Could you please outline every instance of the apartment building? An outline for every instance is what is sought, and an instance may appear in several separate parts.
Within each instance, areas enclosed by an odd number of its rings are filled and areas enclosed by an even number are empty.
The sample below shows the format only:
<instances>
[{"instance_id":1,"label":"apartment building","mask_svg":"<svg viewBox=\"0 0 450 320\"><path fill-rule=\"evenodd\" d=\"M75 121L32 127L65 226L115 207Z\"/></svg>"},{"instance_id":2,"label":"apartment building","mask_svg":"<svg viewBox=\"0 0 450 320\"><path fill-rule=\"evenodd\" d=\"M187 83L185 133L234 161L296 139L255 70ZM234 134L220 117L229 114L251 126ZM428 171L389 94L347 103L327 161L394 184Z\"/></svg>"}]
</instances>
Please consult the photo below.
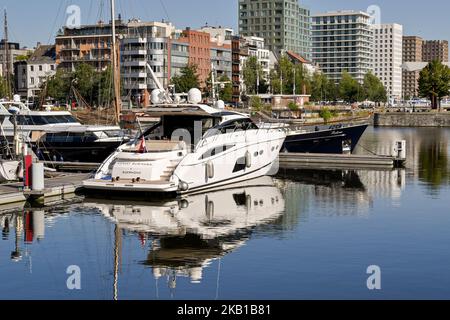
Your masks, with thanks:
<instances>
[{"instance_id":1,"label":"apartment building","mask_svg":"<svg viewBox=\"0 0 450 320\"><path fill-rule=\"evenodd\" d=\"M423 42L422 53L423 54L422 59L425 62L430 62L434 60L437 60L441 62L449 62L449 44L447 40L427 40Z\"/></svg>"},{"instance_id":2,"label":"apartment building","mask_svg":"<svg viewBox=\"0 0 450 320\"><path fill-rule=\"evenodd\" d=\"M402 93L403 98L408 100L415 97L418 97L418 82L420 75L420 68L415 67L414 65L421 64L423 57L423 38L416 36L403 36L403 67L402 78L403 76L402 85L403 86ZM407 68L406 63L408 66Z\"/></svg>"},{"instance_id":3,"label":"apartment building","mask_svg":"<svg viewBox=\"0 0 450 320\"><path fill-rule=\"evenodd\" d=\"M253 36L259 37L264 39L268 49L280 54L284 51L292 51L311 59L311 17L309 9L300 5L299 0L239 0L239 34L246 37Z\"/></svg>"},{"instance_id":4,"label":"apartment building","mask_svg":"<svg viewBox=\"0 0 450 320\"><path fill-rule=\"evenodd\" d=\"M374 73L382 82L387 92L388 98L392 101L397 100L401 100L402 96L402 74L403 52L403 25L395 24L382 24L374 25Z\"/></svg>"},{"instance_id":5,"label":"apartment building","mask_svg":"<svg viewBox=\"0 0 450 320\"><path fill-rule=\"evenodd\" d=\"M5 76L6 70L9 70L10 74L14 74L14 63L18 60L16 58L30 55L34 51L27 48L21 48L19 43L12 42L8 42L8 46L7 48L5 44L5 40L0 40L0 63L1 67L0 70L0 74L3 78ZM5 55L7 50L8 52L9 58ZM9 66L7 66L7 62L9 62Z\"/></svg>"},{"instance_id":6,"label":"apartment building","mask_svg":"<svg viewBox=\"0 0 450 320\"><path fill-rule=\"evenodd\" d=\"M318 64L322 72L338 84L342 74L345 70L362 84L364 77L369 71L373 71L373 56L374 34L373 29L370 23L370 16L366 12L352 11L336 11L319 14L313 16L312 36L313 42L312 54L314 63Z\"/></svg>"},{"instance_id":7,"label":"apartment building","mask_svg":"<svg viewBox=\"0 0 450 320\"><path fill-rule=\"evenodd\" d=\"M230 28L205 26L199 31L207 33L210 35L211 51L210 50L211 61L211 65L214 69L217 77L219 79L224 76L231 80L232 76L232 38L234 34L234 30Z\"/></svg>"},{"instance_id":8,"label":"apartment building","mask_svg":"<svg viewBox=\"0 0 450 320\"><path fill-rule=\"evenodd\" d=\"M74 71L77 65L84 63L89 64L98 71L103 71L110 65L111 57L111 44L112 32L111 23L105 23L101 21L94 25L85 25L75 29L64 27L57 35L55 39L56 53L56 61L58 68L63 69L69 72ZM119 37L128 33L127 24L120 19L116 23L116 31Z\"/></svg>"},{"instance_id":9,"label":"apartment building","mask_svg":"<svg viewBox=\"0 0 450 320\"><path fill-rule=\"evenodd\" d=\"M56 71L56 51L54 45L39 45L28 60L21 61L14 63L15 77L15 83L16 93L23 97L30 98L38 97L42 90L44 83L51 77L55 75Z\"/></svg>"}]
</instances>

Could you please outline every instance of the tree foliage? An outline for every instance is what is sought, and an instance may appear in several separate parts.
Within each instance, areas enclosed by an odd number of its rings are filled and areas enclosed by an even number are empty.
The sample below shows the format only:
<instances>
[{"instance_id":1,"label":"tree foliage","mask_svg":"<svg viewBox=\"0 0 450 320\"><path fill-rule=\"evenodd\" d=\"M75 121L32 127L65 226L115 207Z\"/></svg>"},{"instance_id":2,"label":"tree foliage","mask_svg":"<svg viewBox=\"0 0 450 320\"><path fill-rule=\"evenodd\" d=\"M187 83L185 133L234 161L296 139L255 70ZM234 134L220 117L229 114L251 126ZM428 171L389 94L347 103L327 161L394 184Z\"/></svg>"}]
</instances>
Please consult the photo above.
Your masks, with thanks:
<instances>
[{"instance_id":1,"label":"tree foliage","mask_svg":"<svg viewBox=\"0 0 450 320\"><path fill-rule=\"evenodd\" d=\"M199 77L197 71L197 65L191 64L181 69L180 74L172 77L172 83L175 87L176 92L183 93L187 93L190 89L195 88L199 88L200 84Z\"/></svg>"},{"instance_id":2,"label":"tree foliage","mask_svg":"<svg viewBox=\"0 0 450 320\"><path fill-rule=\"evenodd\" d=\"M371 72L370 72L365 75L363 86L364 94L364 98L377 103L386 102L387 100L387 93L385 88L383 84L378 77L377 77Z\"/></svg>"},{"instance_id":3,"label":"tree foliage","mask_svg":"<svg viewBox=\"0 0 450 320\"><path fill-rule=\"evenodd\" d=\"M421 97L425 97L430 99L432 103L432 108L436 109L440 106L440 102L442 98L449 95L450 87L450 69L439 61L435 60L420 72L419 85L419 93Z\"/></svg>"},{"instance_id":4,"label":"tree foliage","mask_svg":"<svg viewBox=\"0 0 450 320\"><path fill-rule=\"evenodd\" d=\"M222 83L221 88L219 91L219 99L224 101L226 102L230 102L232 101L233 91L233 86L230 79L225 75L218 80Z\"/></svg>"},{"instance_id":5,"label":"tree foliage","mask_svg":"<svg viewBox=\"0 0 450 320\"><path fill-rule=\"evenodd\" d=\"M57 69L56 74L47 80L46 83L42 84L41 88L46 90L46 95L60 102L65 102L69 99L72 99L71 94L71 87L75 88L83 98L91 105L107 105L111 103L114 97L112 68L110 66L102 72L97 72L92 66L83 63L78 65L74 72L67 72L61 69Z\"/></svg>"},{"instance_id":6,"label":"tree foliage","mask_svg":"<svg viewBox=\"0 0 450 320\"><path fill-rule=\"evenodd\" d=\"M335 83L331 80L324 74L320 72L317 72L313 74L311 81L311 100L316 102L321 101L325 101L332 102L337 101L338 97L338 89Z\"/></svg>"},{"instance_id":7,"label":"tree foliage","mask_svg":"<svg viewBox=\"0 0 450 320\"><path fill-rule=\"evenodd\" d=\"M246 94L252 94L263 93L267 91L267 85L262 66L258 61L257 57L251 55L245 62L242 73L244 82L246 89ZM259 80L259 88L258 85L258 78Z\"/></svg>"},{"instance_id":8,"label":"tree foliage","mask_svg":"<svg viewBox=\"0 0 450 320\"><path fill-rule=\"evenodd\" d=\"M352 77L346 70L342 74L341 80L339 84L339 94L340 98L344 100L345 102L352 103L365 100L364 99L363 89L357 80Z\"/></svg>"},{"instance_id":9,"label":"tree foliage","mask_svg":"<svg viewBox=\"0 0 450 320\"><path fill-rule=\"evenodd\" d=\"M274 94L294 94L294 84L295 86L295 94L308 94L310 91L310 85L309 80L304 69L303 65L297 64L292 63L290 59L286 56L282 56L279 61L274 70L271 71L270 77L272 90Z\"/></svg>"}]
</instances>

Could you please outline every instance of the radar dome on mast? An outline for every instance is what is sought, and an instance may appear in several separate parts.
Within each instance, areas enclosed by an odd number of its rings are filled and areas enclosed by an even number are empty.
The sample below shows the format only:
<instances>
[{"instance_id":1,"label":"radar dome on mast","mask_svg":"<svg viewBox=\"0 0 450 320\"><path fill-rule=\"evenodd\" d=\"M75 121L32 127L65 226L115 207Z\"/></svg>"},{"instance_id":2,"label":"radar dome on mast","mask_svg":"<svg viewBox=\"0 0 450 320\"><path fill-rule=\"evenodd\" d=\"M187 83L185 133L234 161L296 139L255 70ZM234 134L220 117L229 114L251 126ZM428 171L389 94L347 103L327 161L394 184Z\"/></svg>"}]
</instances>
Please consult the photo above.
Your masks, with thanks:
<instances>
[{"instance_id":1,"label":"radar dome on mast","mask_svg":"<svg viewBox=\"0 0 450 320\"><path fill-rule=\"evenodd\" d=\"M202 100L202 94L200 90L196 88L193 88L189 90L188 95L188 102L192 104L197 104L201 102Z\"/></svg>"},{"instance_id":2,"label":"radar dome on mast","mask_svg":"<svg viewBox=\"0 0 450 320\"><path fill-rule=\"evenodd\" d=\"M164 93L162 90L158 89L154 89L151 93L151 103L154 104L160 104L164 102Z\"/></svg>"}]
</instances>

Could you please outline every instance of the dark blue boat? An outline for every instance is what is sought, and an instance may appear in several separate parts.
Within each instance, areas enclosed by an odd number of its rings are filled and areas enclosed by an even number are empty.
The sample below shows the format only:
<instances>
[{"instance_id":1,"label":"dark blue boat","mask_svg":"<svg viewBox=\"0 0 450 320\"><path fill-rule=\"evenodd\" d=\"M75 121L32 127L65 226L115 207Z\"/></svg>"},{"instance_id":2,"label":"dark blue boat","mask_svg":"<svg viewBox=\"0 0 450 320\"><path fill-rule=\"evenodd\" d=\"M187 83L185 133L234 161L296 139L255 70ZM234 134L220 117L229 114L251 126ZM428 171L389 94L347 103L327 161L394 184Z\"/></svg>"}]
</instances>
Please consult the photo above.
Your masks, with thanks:
<instances>
[{"instance_id":1,"label":"dark blue boat","mask_svg":"<svg viewBox=\"0 0 450 320\"><path fill-rule=\"evenodd\" d=\"M340 124L336 125L309 127L298 131L292 131L288 134L281 152L298 153L312 153L335 154L353 153L360 139L368 127L367 123L363 124L351 125Z\"/></svg>"}]
</instances>

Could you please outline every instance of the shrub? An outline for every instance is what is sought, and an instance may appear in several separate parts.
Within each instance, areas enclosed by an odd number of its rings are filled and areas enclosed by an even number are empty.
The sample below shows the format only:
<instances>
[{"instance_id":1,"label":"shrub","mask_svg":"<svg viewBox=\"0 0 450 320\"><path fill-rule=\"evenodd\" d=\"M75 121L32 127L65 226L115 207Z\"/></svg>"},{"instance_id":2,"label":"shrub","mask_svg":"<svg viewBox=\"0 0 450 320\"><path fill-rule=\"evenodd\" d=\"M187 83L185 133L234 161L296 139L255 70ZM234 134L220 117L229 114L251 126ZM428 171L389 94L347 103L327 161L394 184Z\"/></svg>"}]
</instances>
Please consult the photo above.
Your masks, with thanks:
<instances>
[{"instance_id":1,"label":"shrub","mask_svg":"<svg viewBox=\"0 0 450 320\"><path fill-rule=\"evenodd\" d=\"M333 119L333 115L331 111L327 108L323 108L319 113L320 117L324 119L325 123L327 123L332 117Z\"/></svg>"}]
</instances>

